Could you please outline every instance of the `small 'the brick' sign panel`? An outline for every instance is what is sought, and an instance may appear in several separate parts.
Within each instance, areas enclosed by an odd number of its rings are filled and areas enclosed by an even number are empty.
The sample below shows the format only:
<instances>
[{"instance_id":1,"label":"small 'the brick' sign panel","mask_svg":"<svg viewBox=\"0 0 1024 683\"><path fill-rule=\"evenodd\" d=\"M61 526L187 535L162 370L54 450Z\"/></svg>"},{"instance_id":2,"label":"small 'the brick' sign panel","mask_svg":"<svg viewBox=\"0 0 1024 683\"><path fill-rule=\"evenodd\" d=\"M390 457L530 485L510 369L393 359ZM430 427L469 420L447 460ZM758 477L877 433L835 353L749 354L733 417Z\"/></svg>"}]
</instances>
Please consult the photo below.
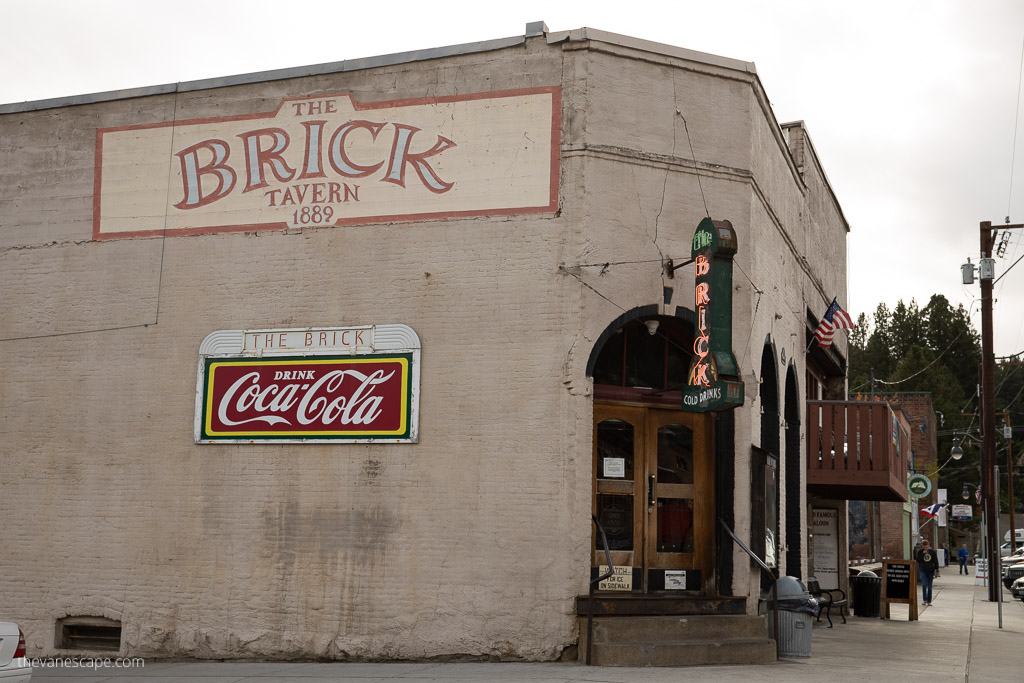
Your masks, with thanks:
<instances>
[{"instance_id":1,"label":"small 'the brick' sign panel","mask_svg":"<svg viewBox=\"0 0 1024 683\"><path fill-rule=\"evenodd\" d=\"M403 324L345 328L316 328L277 330L223 330L209 335L201 347L197 384L195 439L197 443L305 442L416 442L418 438L419 342L414 332Z\"/></svg>"}]
</instances>

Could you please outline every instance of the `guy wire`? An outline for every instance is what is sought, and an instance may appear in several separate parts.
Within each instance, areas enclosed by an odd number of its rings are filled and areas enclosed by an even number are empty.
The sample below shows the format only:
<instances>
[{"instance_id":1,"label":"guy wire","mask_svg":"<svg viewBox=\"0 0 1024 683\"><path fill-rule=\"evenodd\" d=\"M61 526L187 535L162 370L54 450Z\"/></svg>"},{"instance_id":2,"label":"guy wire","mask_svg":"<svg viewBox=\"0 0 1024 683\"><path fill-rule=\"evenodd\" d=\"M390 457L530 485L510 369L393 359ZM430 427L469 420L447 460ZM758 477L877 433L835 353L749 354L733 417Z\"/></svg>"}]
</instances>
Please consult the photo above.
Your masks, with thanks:
<instances>
[{"instance_id":1,"label":"guy wire","mask_svg":"<svg viewBox=\"0 0 1024 683\"><path fill-rule=\"evenodd\" d=\"M695 155L692 145L692 141L689 134L686 120L679 109L677 107L676 112L683 121L685 131L690 149L699 188L707 217L710 218L710 214L708 208L702 186L700 173L699 172Z\"/></svg>"}]
</instances>

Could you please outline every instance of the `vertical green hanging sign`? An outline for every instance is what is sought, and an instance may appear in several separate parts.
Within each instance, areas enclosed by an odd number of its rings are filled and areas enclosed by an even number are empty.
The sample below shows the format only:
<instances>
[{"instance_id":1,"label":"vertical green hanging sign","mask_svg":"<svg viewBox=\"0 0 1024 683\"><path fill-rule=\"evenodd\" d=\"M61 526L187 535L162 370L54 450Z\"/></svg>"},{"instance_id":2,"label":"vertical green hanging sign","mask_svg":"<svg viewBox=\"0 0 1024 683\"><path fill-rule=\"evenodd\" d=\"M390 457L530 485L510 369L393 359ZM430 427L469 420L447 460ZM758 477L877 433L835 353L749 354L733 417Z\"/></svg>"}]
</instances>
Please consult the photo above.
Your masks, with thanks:
<instances>
[{"instance_id":1,"label":"vertical green hanging sign","mask_svg":"<svg viewBox=\"0 0 1024 683\"><path fill-rule=\"evenodd\" d=\"M744 387L739 378L738 366L732 351L732 261L737 249L736 234L730 222L704 218L693 235L691 255L694 264L695 282L694 292L695 316L694 356L688 376L687 385L682 388L682 409L691 412L719 411L737 407L744 402Z\"/></svg>"}]
</instances>

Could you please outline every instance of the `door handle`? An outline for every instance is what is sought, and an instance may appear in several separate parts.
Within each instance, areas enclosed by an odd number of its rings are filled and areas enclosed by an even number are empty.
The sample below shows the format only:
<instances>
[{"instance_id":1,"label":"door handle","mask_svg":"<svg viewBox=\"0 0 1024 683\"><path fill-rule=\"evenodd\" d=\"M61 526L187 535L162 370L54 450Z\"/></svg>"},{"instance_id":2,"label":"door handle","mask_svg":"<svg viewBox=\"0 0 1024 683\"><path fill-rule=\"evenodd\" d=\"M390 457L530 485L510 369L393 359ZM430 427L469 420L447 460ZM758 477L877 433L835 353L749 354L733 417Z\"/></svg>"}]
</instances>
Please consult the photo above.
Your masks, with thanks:
<instances>
[{"instance_id":1,"label":"door handle","mask_svg":"<svg viewBox=\"0 0 1024 683\"><path fill-rule=\"evenodd\" d=\"M650 474L648 477L648 504L649 508L653 508L657 502L655 494L656 476L655 474Z\"/></svg>"}]
</instances>

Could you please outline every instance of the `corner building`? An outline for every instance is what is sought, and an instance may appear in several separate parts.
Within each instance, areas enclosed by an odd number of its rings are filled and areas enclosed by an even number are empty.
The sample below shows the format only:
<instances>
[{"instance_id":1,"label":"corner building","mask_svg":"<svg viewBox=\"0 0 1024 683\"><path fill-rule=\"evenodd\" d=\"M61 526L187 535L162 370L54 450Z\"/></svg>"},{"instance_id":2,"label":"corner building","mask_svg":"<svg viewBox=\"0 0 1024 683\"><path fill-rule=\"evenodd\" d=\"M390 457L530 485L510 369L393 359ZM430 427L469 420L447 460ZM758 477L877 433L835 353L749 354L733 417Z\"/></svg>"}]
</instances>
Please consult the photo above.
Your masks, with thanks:
<instances>
[{"instance_id":1,"label":"corner building","mask_svg":"<svg viewBox=\"0 0 1024 683\"><path fill-rule=\"evenodd\" d=\"M607 611L613 600L647 600L656 614L737 614L759 620L766 580L726 527L780 574L806 578L812 569L805 401L845 397L845 332L828 351L810 343L814 327L833 297L846 305L846 221L802 122L778 124L753 64L589 29L553 33L538 22L520 37L246 76L0 106L0 131L9 161L0 173L0 271L5 299L0 325L0 423L4 486L0 612L23 625L32 656L111 650L142 657L388 659L468 657L539 660L583 655L583 604ZM713 285L712 379L741 387L735 407L682 410L703 328L693 255L694 233L707 217L733 242L729 280ZM615 572L588 602L588 581L608 563L592 515L602 524ZM831 498L845 533L845 502L834 490Z\"/></svg>"}]
</instances>

